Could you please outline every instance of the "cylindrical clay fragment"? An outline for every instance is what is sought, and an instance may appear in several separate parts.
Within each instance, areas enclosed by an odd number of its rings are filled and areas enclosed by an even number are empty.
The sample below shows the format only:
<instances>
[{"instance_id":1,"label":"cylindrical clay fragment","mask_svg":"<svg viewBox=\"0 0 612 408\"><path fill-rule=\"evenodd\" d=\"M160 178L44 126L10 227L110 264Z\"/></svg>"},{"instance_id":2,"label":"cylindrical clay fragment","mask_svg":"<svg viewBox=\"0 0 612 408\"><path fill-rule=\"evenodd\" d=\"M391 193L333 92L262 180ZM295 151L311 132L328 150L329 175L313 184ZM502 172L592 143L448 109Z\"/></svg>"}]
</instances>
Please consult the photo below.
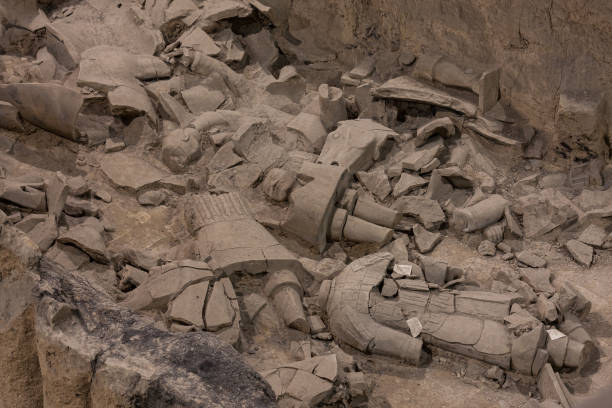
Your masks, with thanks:
<instances>
[{"instance_id":1,"label":"cylindrical clay fragment","mask_svg":"<svg viewBox=\"0 0 612 408\"><path fill-rule=\"evenodd\" d=\"M471 207L458 209L454 213L455 218L463 228L463 232L471 232L482 229L500 220L504 213L504 210L508 204L508 201L503 197L499 195L492 195L484 200L477 203Z\"/></svg>"}]
</instances>

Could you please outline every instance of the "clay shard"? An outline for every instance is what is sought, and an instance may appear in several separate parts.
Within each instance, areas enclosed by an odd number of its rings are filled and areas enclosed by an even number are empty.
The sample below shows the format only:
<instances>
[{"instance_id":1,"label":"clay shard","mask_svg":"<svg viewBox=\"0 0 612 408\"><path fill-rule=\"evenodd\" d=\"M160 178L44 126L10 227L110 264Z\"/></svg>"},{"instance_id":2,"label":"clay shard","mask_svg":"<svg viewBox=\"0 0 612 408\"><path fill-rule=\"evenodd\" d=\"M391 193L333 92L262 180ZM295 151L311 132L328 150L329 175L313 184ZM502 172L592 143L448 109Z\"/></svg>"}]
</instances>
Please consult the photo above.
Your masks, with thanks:
<instances>
[{"instance_id":1,"label":"clay shard","mask_svg":"<svg viewBox=\"0 0 612 408\"><path fill-rule=\"evenodd\" d=\"M382 98L424 103L430 104L443 107L460 112L470 117L475 117L477 112L477 106L448 94L443 91L434 88L406 76L402 76L390 80L373 90L373 95Z\"/></svg>"}]
</instances>

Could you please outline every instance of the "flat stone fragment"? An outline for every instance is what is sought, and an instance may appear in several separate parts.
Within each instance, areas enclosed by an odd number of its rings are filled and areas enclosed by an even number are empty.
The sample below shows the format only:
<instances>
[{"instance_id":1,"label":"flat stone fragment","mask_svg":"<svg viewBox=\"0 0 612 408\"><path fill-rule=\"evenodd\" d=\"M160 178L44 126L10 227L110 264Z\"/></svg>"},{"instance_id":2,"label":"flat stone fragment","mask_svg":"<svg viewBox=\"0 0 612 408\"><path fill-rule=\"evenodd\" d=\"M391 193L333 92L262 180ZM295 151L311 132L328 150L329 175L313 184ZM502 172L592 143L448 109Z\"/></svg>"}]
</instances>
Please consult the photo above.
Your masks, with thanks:
<instances>
[{"instance_id":1,"label":"flat stone fragment","mask_svg":"<svg viewBox=\"0 0 612 408\"><path fill-rule=\"evenodd\" d=\"M173 320L186 324L195 326L200 328L204 327L203 315L203 311L209 286L209 281L204 281L199 283L191 285L186 288L173 300L171 302L168 309L168 316Z\"/></svg>"},{"instance_id":2,"label":"flat stone fragment","mask_svg":"<svg viewBox=\"0 0 612 408\"><path fill-rule=\"evenodd\" d=\"M334 258L324 258L317 263L316 263L315 267L311 269L307 268L307 270L313 277L317 281L322 281L335 278L346 266L344 262Z\"/></svg>"},{"instance_id":3,"label":"flat stone fragment","mask_svg":"<svg viewBox=\"0 0 612 408\"><path fill-rule=\"evenodd\" d=\"M309 407L313 407L322 401L327 397L333 393L333 383L326 380L322 379L315 375L302 370L297 370L297 371L291 382L287 387L286 394L303 402Z\"/></svg>"},{"instance_id":4,"label":"flat stone fragment","mask_svg":"<svg viewBox=\"0 0 612 408\"><path fill-rule=\"evenodd\" d=\"M308 316L308 322L310 327L310 331L312 334L316 334L325 331L326 327L322 320L319 316L315 315L311 315L313 316Z\"/></svg>"},{"instance_id":5,"label":"flat stone fragment","mask_svg":"<svg viewBox=\"0 0 612 408\"><path fill-rule=\"evenodd\" d=\"M406 322L410 331L411 336L416 338L417 337L421 334L423 327L418 317L409 318Z\"/></svg>"},{"instance_id":6,"label":"flat stone fragment","mask_svg":"<svg viewBox=\"0 0 612 408\"><path fill-rule=\"evenodd\" d=\"M429 230L437 230L446 221L446 217L438 202L421 196L408 196L406 197L401 197L394 203L393 208L405 215L417 218L424 227Z\"/></svg>"},{"instance_id":7,"label":"flat stone fragment","mask_svg":"<svg viewBox=\"0 0 612 408\"><path fill-rule=\"evenodd\" d=\"M389 298L393 297L397 294L398 290L398 286L393 279L389 279L387 277L384 281L383 287L381 291L382 296L385 297Z\"/></svg>"},{"instance_id":8,"label":"flat stone fragment","mask_svg":"<svg viewBox=\"0 0 612 408\"><path fill-rule=\"evenodd\" d=\"M435 232L430 232L421 226L420 224L416 224L413 228L413 231L415 239L415 243L419 252L424 253L431 252L442 239L441 233Z\"/></svg>"},{"instance_id":9,"label":"flat stone fragment","mask_svg":"<svg viewBox=\"0 0 612 408\"><path fill-rule=\"evenodd\" d=\"M89 262L89 256L79 249L73 246L57 243L46 252L45 257L60 265L65 271L74 271L78 269L87 262Z\"/></svg>"},{"instance_id":10,"label":"flat stone fragment","mask_svg":"<svg viewBox=\"0 0 612 408\"><path fill-rule=\"evenodd\" d=\"M205 316L206 330L211 331L217 331L225 327L231 326L234 320L235 312L230 302L225 293L223 283L219 281L214 284L214 285L206 306Z\"/></svg>"},{"instance_id":11,"label":"flat stone fragment","mask_svg":"<svg viewBox=\"0 0 612 408\"><path fill-rule=\"evenodd\" d=\"M82 250L98 262L106 264L109 263L108 254L106 250L106 246L100 230L84 223L72 227L67 231L61 234L57 241L61 243L74 245Z\"/></svg>"},{"instance_id":12,"label":"flat stone fragment","mask_svg":"<svg viewBox=\"0 0 612 408\"><path fill-rule=\"evenodd\" d=\"M182 91L181 95L187 106L192 113L196 115L204 112L215 111L225 102L226 96L221 91L215 90L210 90L206 87L199 85L192 88Z\"/></svg>"},{"instance_id":13,"label":"flat stone fragment","mask_svg":"<svg viewBox=\"0 0 612 408\"><path fill-rule=\"evenodd\" d=\"M367 57L363 59L362 58L361 62L348 73L349 76L354 79L358 79L362 80L369 76L373 72L375 68L376 60L374 57Z\"/></svg>"},{"instance_id":14,"label":"flat stone fragment","mask_svg":"<svg viewBox=\"0 0 612 408\"><path fill-rule=\"evenodd\" d=\"M234 142L228 142L219 149L215 154L208 164L207 167L210 172L213 173L219 172L238 165L242 163L243 159L241 157L234 153Z\"/></svg>"},{"instance_id":15,"label":"flat stone fragment","mask_svg":"<svg viewBox=\"0 0 612 408\"><path fill-rule=\"evenodd\" d=\"M512 359L512 368L519 372L527 375L531 375L533 361L536 355L536 351L544 346L546 339L546 332L543 325L541 323L538 327L514 339L512 343L512 349L511 353Z\"/></svg>"},{"instance_id":16,"label":"flat stone fragment","mask_svg":"<svg viewBox=\"0 0 612 408\"><path fill-rule=\"evenodd\" d=\"M555 322L558 318L558 314L556 306L553 302L544 295L540 294L537 299L536 305L539 318L543 321L548 322Z\"/></svg>"},{"instance_id":17,"label":"flat stone fragment","mask_svg":"<svg viewBox=\"0 0 612 408\"><path fill-rule=\"evenodd\" d=\"M429 181L419 176L404 172L402 173L398 182L394 187L393 192L393 196L397 198L418 188L427 185Z\"/></svg>"},{"instance_id":18,"label":"flat stone fragment","mask_svg":"<svg viewBox=\"0 0 612 408\"><path fill-rule=\"evenodd\" d=\"M437 157L441 154L445 147L440 138L438 138L426 144L407 154L401 161L402 167L412 171L419 171L422 173L426 173L432 171L435 167ZM439 165L439 159L437 163Z\"/></svg>"},{"instance_id":19,"label":"flat stone fragment","mask_svg":"<svg viewBox=\"0 0 612 408\"><path fill-rule=\"evenodd\" d=\"M574 260L579 264L586 267L590 267L592 263L593 259L593 252L594 252L592 247L581 242L576 240L570 240L564 245Z\"/></svg>"},{"instance_id":20,"label":"flat stone fragment","mask_svg":"<svg viewBox=\"0 0 612 408\"><path fill-rule=\"evenodd\" d=\"M215 56L219 54L221 50L210 36L199 27L195 27L194 29L184 34L179 39L182 47L188 47L200 52L206 55L211 56Z\"/></svg>"},{"instance_id":21,"label":"flat stone fragment","mask_svg":"<svg viewBox=\"0 0 612 408\"><path fill-rule=\"evenodd\" d=\"M516 253L516 259L520 262L530 267L535 268L544 268L546 265L546 260L538 256L532 252L528 250Z\"/></svg>"},{"instance_id":22,"label":"flat stone fragment","mask_svg":"<svg viewBox=\"0 0 612 408\"><path fill-rule=\"evenodd\" d=\"M321 378L325 379L334 383L338 376L339 362L335 354L328 354L316 358L318 362L317 366L314 370L314 374Z\"/></svg>"},{"instance_id":23,"label":"flat stone fragment","mask_svg":"<svg viewBox=\"0 0 612 408\"><path fill-rule=\"evenodd\" d=\"M605 241L608 235L604 229L595 224L591 224L581 233L577 240L585 244L598 248L602 248Z\"/></svg>"},{"instance_id":24,"label":"flat stone fragment","mask_svg":"<svg viewBox=\"0 0 612 408\"><path fill-rule=\"evenodd\" d=\"M543 399L560 402L561 406L564 408L571 408L574 406L568 399L564 391L565 386L562 383L559 376L554 371L550 363L546 363L540 372L537 382L537 387Z\"/></svg>"},{"instance_id":25,"label":"flat stone fragment","mask_svg":"<svg viewBox=\"0 0 612 408\"><path fill-rule=\"evenodd\" d=\"M356 174L359 181L373 194L381 200L384 200L391 192L391 187L387 176L384 171L385 170L381 168L374 171L368 172L361 171Z\"/></svg>"},{"instance_id":26,"label":"flat stone fragment","mask_svg":"<svg viewBox=\"0 0 612 408\"><path fill-rule=\"evenodd\" d=\"M373 95L380 98L394 99L408 101L425 103L443 107L463 113L470 117L475 117L477 112L477 106L473 104L450 95L445 92L424 84L407 76L401 76L390 80L373 90Z\"/></svg>"},{"instance_id":27,"label":"flat stone fragment","mask_svg":"<svg viewBox=\"0 0 612 408\"><path fill-rule=\"evenodd\" d=\"M526 269L524 268L519 271L523 280L527 282L536 292L542 292L551 295L555 292L555 290L551 283L551 276L550 272L546 269L542 268L534 269L536 268L530 269L532 268Z\"/></svg>"},{"instance_id":28,"label":"flat stone fragment","mask_svg":"<svg viewBox=\"0 0 612 408\"><path fill-rule=\"evenodd\" d=\"M104 173L116 186L127 189L132 191L136 191L160 181L166 174L139 158L120 152L102 156L100 160L101 169Z\"/></svg>"}]
</instances>

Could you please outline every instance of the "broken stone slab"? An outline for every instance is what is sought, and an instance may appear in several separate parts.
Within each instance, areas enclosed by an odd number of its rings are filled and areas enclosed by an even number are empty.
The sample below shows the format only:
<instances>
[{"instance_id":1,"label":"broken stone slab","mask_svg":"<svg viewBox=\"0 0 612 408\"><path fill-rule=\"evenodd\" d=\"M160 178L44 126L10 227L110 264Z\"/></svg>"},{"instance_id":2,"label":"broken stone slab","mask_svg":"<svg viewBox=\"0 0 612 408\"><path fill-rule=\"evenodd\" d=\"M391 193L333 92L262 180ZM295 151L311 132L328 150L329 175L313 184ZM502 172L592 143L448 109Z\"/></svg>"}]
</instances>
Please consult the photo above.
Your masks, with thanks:
<instances>
[{"instance_id":1,"label":"broken stone slab","mask_svg":"<svg viewBox=\"0 0 612 408\"><path fill-rule=\"evenodd\" d=\"M443 91L434 88L406 76L401 76L390 80L373 90L373 95L380 98L423 103L434 105L460 112L470 117L475 117L477 112L477 106L468 102L452 96Z\"/></svg>"},{"instance_id":2,"label":"broken stone slab","mask_svg":"<svg viewBox=\"0 0 612 408\"><path fill-rule=\"evenodd\" d=\"M359 64L352 69L348 74L351 78L356 79L362 80L368 77L375 70L376 60L374 56L369 56L362 59Z\"/></svg>"},{"instance_id":3,"label":"broken stone slab","mask_svg":"<svg viewBox=\"0 0 612 408\"><path fill-rule=\"evenodd\" d=\"M39 223L35 226L28 233L28 235L33 242L38 245L42 252L47 251L53 244L58 236L58 230L57 223L54 217L50 217L43 222Z\"/></svg>"},{"instance_id":4,"label":"broken stone slab","mask_svg":"<svg viewBox=\"0 0 612 408\"><path fill-rule=\"evenodd\" d=\"M522 268L519 270L522 279L528 283L536 292L541 292L551 296L555 293L555 289L550 282L551 280L551 276L550 272L542 267Z\"/></svg>"},{"instance_id":5,"label":"broken stone slab","mask_svg":"<svg viewBox=\"0 0 612 408\"><path fill-rule=\"evenodd\" d=\"M188 286L213 279L214 275L207 263L188 260L183 261L174 261L159 267L155 267L150 270L148 279L141 283L137 288L130 292L123 304L129 308L135 310L142 310L151 309L164 310L167 306L170 300Z\"/></svg>"},{"instance_id":6,"label":"broken stone slab","mask_svg":"<svg viewBox=\"0 0 612 408\"><path fill-rule=\"evenodd\" d=\"M205 320L206 330L211 331L218 331L223 328L231 326L235 317L235 312L230 301L226 296L223 283L221 281L217 281L214 285L211 293L206 305L205 316L204 315Z\"/></svg>"},{"instance_id":7,"label":"broken stone slab","mask_svg":"<svg viewBox=\"0 0 612 408\"><path fill-rule=\"evenodd\" d=\"M419 176L414 175L406 172L403 172L401 175L399 180L396 184L393 189L393 197L397 198L410 192L416 189L428 185L429 181Z\"/></svg>"},{"instance_id":8,"label":"broken stone slab","mask_svg":"<svg viewBox=\"0 0 612 408\"><path fill-rule=\"evenodd\" d=\"M312 316L308 316L308 323L310 327L310 330L311 334L317 334L322 332L326 330L326 327L324 323L320 317L316 315L310 315Z\"/></svg>"},{"instance_id":9,"label":"broken stone slab","mask_svg":"<svg viewBox=\"0 0 612 408\"><path fill-rule=\"evenodd\" d=\"M211 190L224 193L239 191L253 187L261 179L262 171L259 165L247 163L230 168L210 176L208 180L208 185Z\"/></svg>"},{"instance_id":10,"label":"broken stone slab","mask_svg":"<svg viewBox=\"0 0 612 408\"><path fill-rule=\"evenodd\" d=\"M415 243L420 253L424 254L432 251L442 239L441 233L436 232L430 232L424 228L420 224L416 224L413 228L413 232L415 237Z\"/></svg>"},{"instance_id":11,"label":"broken stone slab","mask_svg":"<svg viewBox=\"0 0 612 408\"><path fill-rule=\"evenodd\" d=\"M270 82L265 87L266 91L272 95L285 96L295 103L299 103L306 91L306 80L297 72L296 68L290 65L288 65L281 68L277 79L270 78Z\"/></svg>"},{"instance_id":12,"label":"broken stone slab","mask_svg":"<svg viewBox=\"0 0 612 408\"><path fill-rule=\"evenodd\" d=\"M304 162L297 178L307 182L301 187L294 188L289 197L290 205L286 220L282 224L283 229L298 236L316 247L319 252L324 251L327 241L328 231L335 209L335 204L343 194L343 192L348 184L348 174L343 167Z\"/></svg>"},{"instance_id":13,"label":"broken stone slab","mask_svg":"<svg viewBox=\"0 0 612 408\"><path fill-rule=\"evenodd\" d=\"M440 155L441 155L445 148L444 144L440 138L435 138L435 139L411 152L410 152L401 160L402 168L413 171L419 171L422 173L426 172L425 168L430 166L435 159Z\"/></svg>"},{"instance_id":14,"label":"broken stone slab","mask_svg":"<svg viewBox=\"0 0 612 408\"><path fill-rule=\"evenodd\" d=\"M288 131L296 134L300 144L304 145L304 148L309 151L320 151L325 142L327 136L327 132L321 120L320 116L305 112L300 112L292 121L288 123L287 127Z\"/></svg>"},{"instance_id":15,"label":"broken stone slab","mask_svg":"<svg viewBox=\"0 0 612 408\"><path fill-rule=\"evenodd\" d=\"M543 294L539 294L537 300L536 305L539 318L543 321L550 323L555 322L559 317L557 309L555 304Z\"/></svg>"},{"instance_id":16,"label":"broken stone slab","mask_svg":"<svg viewBox=\"0 0 612 408\"><path fill-rule=\"evenodd\" d=\"M273 39L268 30L261 30L260 32L246 36L244 40L246 46L246 50L250 58L251 62L260 64L265 70L270 71L272 70L273 66L277 61L279 57L279 51Z\"/></svg>"},{"instance_id":17,"label":"broken stone slab","mask_svg":"<svg viewBox=\"0 0 612 408\"><path fill-rule=\"evenodd\" d=\"M532 368L537 350L542 348L545 344L546 340L546 332L542 324L541 324L530 331L523 334L512 341L512 368L518 372L527 375L532 375Z\"/></svg>"},{"instance_id":18,"label":"broken stone slab","mask_svg":"<svg viewBox=\"0 0 612 408\"><path fill-rule=\"evenodd\" d=\"M46 130L74 141L79 141L79 134L76 127L77 118L83 104L83 98L80 93L72 89L57 84L45 83L22 83L18 84L0 85L0 101L8 102L16 108L23 119Z\"/></svg>"},{"instance_id":19,"label":"broken stone slab","mask_svg":"<svg viewBox=\"0 0 612 408\"><path fill-rule=\"evenodd\" d=\"M313 277L315 281L319 281L330 280L336 277L345 267L345 263L337 259L331 258L324 258L317 262L306 258L300 258L300 261L304 267L305 270Z\"/></svg>"},{"instance_id":20,"label":"broken stone slab","mask_svg":"<svg viewBox=\"0 0 612 408\"><path fill-rule=\"evenodd\" d=\"M289 195L290 191L296 180L296 174L290 171L278 168L274 168L267 173L262 184L262 189L267 196L273 200L278 201L285 201Z\"/></svg>"},{"instance_id":21,"label":"broken stone slab","mask_svg":"<svg viewBox=\"0 0 612 408\"><path fill-rule=\"evenodd\" d=\"M546 363L538 376L537 387L543 399L559 402L562 408L571 408L575 407L572 396L571 396L557 373L555 373L550 363Z\"/></svg>"},{"instance_id":22,"label":"broken stone slab","mask_svg":"<svg viewBox=\"0 0 612 408\"><path fill-rule=\"evenodd\" d=\"M545 268L547 263L545 259L541 258L531 251L527 250L516 253L516 259L520 262L532 268Z\"/></svg>"},{"instance_id":23,"label":"broken stone slab","mask_svg":"<svg viewBox=\"0 0 612 408\"><path fill-rule=\"evenodd\" d=\"M427 282L436 284L442 286L446 283L448 274L448 265L447 263L436 258L431 257L427 256L421 256L420 262L423 272L424 277Z\"/></svg>"},{"instance_id":24,"label":"broken stone slab","mask_svg":"<svg viewBox=\"0 0 612 408\"><path fill-rule=\"evenodd\" d=\"M239 156L234 153L234 143L230 141L222 146L215 154L209 162L208 161L207 167L210 173L214 173L222 171L235 166L242 163L243 159Z\"/></svg>"},{"instance_id":25,"label":"broken stone slab","mask_svg":"<svg viewBox=\"0 0 612 408\"><path fill-rule=\"evenodd\" d=\"M477 203L472 206L465 208L456 209L453 215L463 230L463 232L471 232L482 229L498 221L504 214L504 210L509 204L506 199L499 195L491 195L486 199Z\"/></svg>"},{"instance_id":26,"label":"broken stone slab","mask_svg":"<svg viewBox=\"0 0 612 408\"><path fill-rule=\"evenodd\" d=\"M79 249L73 246L56 243L45 253L45 258L57 264L67 271L76 271L83 265L89 261L89 256Z\"/></svg>"},{"instance_id":27,"label":"broken stone slab","mask_svg":"<svg viewBox=\"0 0 612 408\"><path fill-rule=\"evenodd\" d=\"M121 152L102 156L99 161L101 170L115 186L134 192L153 185L168 175L140 158Z\"/></svg>"},{"instance_id":28,"label":"broken stone slab","mask_svg":"<svg viewBox=\"0 0 612 408\"><path fill-rule=\"evenodd\" d=\"M181 95L191 113L198 115L204 112L214 111L220 107L226 100L226 96L221 91L215 90L211 90L203 86L199 85L182 91Z\"/></svg>"},{"instance_id":29,"label":"broken stone slab","mask_svg":"<svg viewBox=\"0 0 612 408\"><path fill-rule=\"evenodd\" d=\"M455 133L455 128L454 124L450 118L446 117L444 118L436 119L424 125L417 129L415 141L415 146L419 147L425 144L429 138L435 135L438 135L444 138L452 137Z\"/></svg>"},{"instance_id":30,"label":"broken stone slab","mask_svg":"<svg viewBox=\"0 0 612 408\"><path fill-rule=\"evenodd\" d=\"M22 132L24 131L24 127L20 118L18 109L9 102L0 101L0 126L1 128L13 131Z\"/></svg>"},{"instance_id":31,"label":"broken stone slab","mask_svg":"<svg viewBox=\"0 0 612 408\"><path fill-rule=\"evenodd\" d=\"M397 295L398 291L398 286L393 279L385 278L384 281L383 286L381 290L381 294L382 296L387 298L391 298Z\"/></svg>"},{"instance_id":32,"label":"broken stone slab","mask_svg":"<svg viewBox=\"0 0 612 408\"><path fill-rule=\"evenodd\" d=\"M255 274L288 268L300 272L302 268L297 258L283 246L260 224L254 220L247 206L238 193L231 193L214 196L209 194L195 195L190 198L189 203L185 211L185 220L191 233L196 236L196 245L202 258L210 257L210 264L213 269L229 273L240 271Z\"/></svg>"},{"instance_id":33,"label":"broken stone slab","mask_svg":"<svg viewBox=\"0 0 612 408\"><path fill-rule=\"evenodd\" d=\"M479 111L484 114L493 108L498 102L500 94L500 68L495 69L483 72L479 80L478 92L479 96Z\"/></svg>"},{"instance_id":34,"label":"broken stone slab","mask_svg":"<svg viewBox=\"0 0 612 408\"><path fill-rule=\"evenodd\" d=\"M594 252L592 247L581 242L577 240L570 240L566 242L565 246L568 251L573 259L579 264L588 268L591 266L593 259L593 252Z\"/></svg>"},{"instance_id":35,"label":"broken stone slab","mask_svg":"<svg viewBox=\"0 0 612 408\"><path fill-rule=\"evenodd\" d=\"M523 144L523 140L517 140L503 134L503 124L478 115L475 119L471 119L463 123L464 128L495 143L508 146L519 146Z\"/></svg>"},{"instance_id":36,"label":"broken stone slab","mask_svg":"<svg viewBox=\"0 0 612 408\"><path fill-rule=\"evenodd\" d=\"M263 376L271 385L277 399L293 401L297 404L302 404L307 407L314 407L333 394L333 383L312 373L312 370L297 369L289 368L282 368L263 374Z\"/></svg>"},{"instance_id":37,"label":"broken stone slab","mask_svg":"<svg viewBox=\"0 0 612 408\"><path fill-rule=\"evenodd\" d=\"M86 253L95 260L100 263L107 264L110 262L104 239L102 235L102 230L87 223L83 223L72 227L67 231L60 234L57 240L61 243L74 245Z\"/></svg>"},{"instance_id":38,"label":"broken stone slab","mask_svg":"<svg viewBox=\"0 0 612 408\"><path fill-rule=\"evenodd\" d=\"M114 116L118 116L129 119L137 116L141 116L146 114L147 118L153 123L157 123L157 114L146 92L141 88L134 88L121 85L108 92L107 96L111 114Z\"/></svg>"},{"instance_id":39,"label":"broken stone slab","mask_svg":"<svg viewBox=\"0 0 612 408\"><path fill-rule=\"evenodd\" d=\"M191 285L186 288L175 298L169 303L168 310L168 317L173 320L200 328L204 328L203 311L209 286L209 282L206 281Z\"/></svg>"},{"instance_id":40,"label":"broken stone slab","mask_svg":"<svg viewBox=\"0 0 612 408\"><path fill-rule=\"evenodd\" d=\"M370 119L358 119L354 120L343 121L339 123L337 130L328 135L317 162L322 164L335 165L348 169L350 174L354 174L359 171L366 171L372 166L374 162L382 159L383 149L389 139L397 136L396 132Z\"/></svg>"},{"instance_id":41,"label":"broken stone slab","mask_svg":"<svg viewBox=\"0 0 612 408\"><path fill-rule=\"evenodd\" d=\"M360 171L355 174L357 178L366 188L369 191L379 199L384 200L391 192L391 187L387 176L383 168L377 168L379 169L370 172Z\"/></svg>"},{"instance_id":42,"label":"broken stone slab","mask_svg":"<svg viewBox=\"0 0 612 408\"><path fill-rule=\"evenodd\" d=\"M575 221L578 216L580 210L560 191L556 189L546 189L539 192L526 195L519 198L516 205L513 205L513 211L521 214L523 218L523 224L525 237L530 238L538 237L551 231L559 227L568 225Z\"/></svg>"},{"instance_id":43,"label":"broken stone slab","mask_svg":"<svg viewBox=\"0 0 612 408\"><path fill-rule=\"evenodd\" d=\"M602 248L607 238L608 234L606 230L595 224L591 224L580 234L577 240L585 244L598 248Z\"/></svg>"},{"instance_id":44,"label":"broken stone slab","mask_svg":"<svg viewBox=\"0 0 612 408\"><path fill-rule=\"evenodd\" d=\"M177 40L181 43L181 47L188 47L209 56L217 56L221 51L221 50L210 36L199 27L194 27L185 33Z\"/></svg>"},{"instance_id":45,"label":"broken stone slab","mask_svg":"<svg viewBox=\"0 0 612 408\"><path fill-rule=\"evenodd\" d=\"M405 196L399 198L392 207L402 214L414 217L428 230L437 230L446 221L446 217L438 202L421 196Z\"/></svg>"}]
</instances>

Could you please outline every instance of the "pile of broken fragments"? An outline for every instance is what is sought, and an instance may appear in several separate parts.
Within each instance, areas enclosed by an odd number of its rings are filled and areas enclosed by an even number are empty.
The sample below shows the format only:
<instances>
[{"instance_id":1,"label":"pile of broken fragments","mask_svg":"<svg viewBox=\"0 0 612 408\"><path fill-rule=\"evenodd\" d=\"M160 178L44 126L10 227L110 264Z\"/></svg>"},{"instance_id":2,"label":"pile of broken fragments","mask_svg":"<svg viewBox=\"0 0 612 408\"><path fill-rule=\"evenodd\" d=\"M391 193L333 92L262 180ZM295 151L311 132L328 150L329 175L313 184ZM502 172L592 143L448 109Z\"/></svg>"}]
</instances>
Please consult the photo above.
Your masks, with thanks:
<instances>
[{"instance_id":1,"label":"pile of broken fragments","mask_svg":"<svg viewBox=\"0 0 612 408\"><path fill-rule=\"evenodd\" d=\"M586 189L572 197L556 175L521 179L508 189L487 150L524 148L527 157L539 156L536 130L507 116L499 99L499 69L476 73L460 68L440 56L403 54L396 67L405 74L380 83L373 56L328 84L306 80L308 65L289 65L267 29L243 37L230 30L232 22L252 15L263 21L275 14L265 1L148 1L125 4L134 23L148 35L148 46L137 51L103 44L80 50L61 21L82 6L65 9L51 21L41 9L10 30L11 37L24 39L37 33L38 46L26 51L23 59L6 56L5 84L0 85L0 125L8 130L28 133L33 125L82 145L76 163L85 176L69 177L59 172L36 176L19 173L18 168L4 169L0 183L1 245L30 260L32 256L16 245L25 239L52 265L74 275L90 264L111 265L114 287L101 287L123 307L155 318L155 328L167 332L209 332L240 350L245 348L244 326L263 332L291 329L305 333L305 342L291 344L298 359L262 373L276 399L291 407L343 401L366 405L370 385L351 357L334 345L334 341L366 353L389 356L418 365L426 361L429 347L442 349L536 378L541 398L571 408L572 396L555 370L580 370L594 354L595 342L580 324L592 307L578 287L551 276L544 259L529 250L516 251L506 240L536 240L579 223L588 227L564 244L568 254L581 266L590 267L597 251L612 248L612 238L603 219L612 215L611 192ZM150 252L128 248L110 251L106 246L115 229L105 220L104 209L116 193L128 194L143 206L174 205L192 251ZM499 250L510 265L485 288L470 280L463 270L429 255L447 235L476 236L480 255L492 258ZM245 294L233 288L244 274L262 278L262 289ZM309 336L328 345L327 351L313 356ZM91 186L86 175L102 173L109 186ZM306 249L300 256L281 244L279 236Z\"/></svg>"}]
</instances>

